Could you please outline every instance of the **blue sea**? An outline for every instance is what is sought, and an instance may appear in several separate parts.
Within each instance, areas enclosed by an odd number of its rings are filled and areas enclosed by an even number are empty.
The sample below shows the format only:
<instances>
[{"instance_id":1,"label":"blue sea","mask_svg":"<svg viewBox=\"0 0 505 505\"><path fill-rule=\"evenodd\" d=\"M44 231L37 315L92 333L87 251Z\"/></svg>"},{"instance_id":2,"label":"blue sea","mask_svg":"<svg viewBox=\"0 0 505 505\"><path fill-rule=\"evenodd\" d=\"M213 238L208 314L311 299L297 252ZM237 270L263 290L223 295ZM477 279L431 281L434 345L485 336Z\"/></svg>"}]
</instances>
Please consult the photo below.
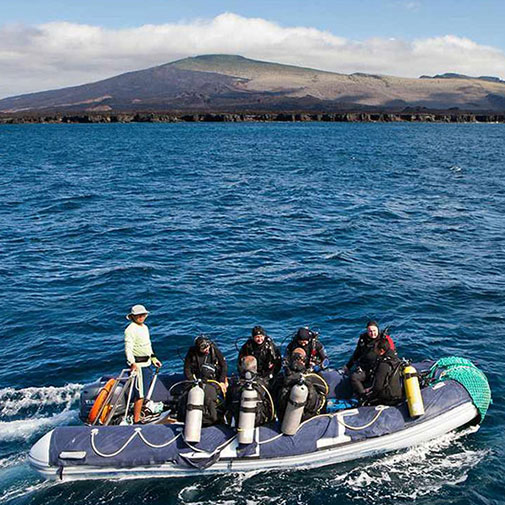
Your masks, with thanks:
<instances>
[{"instance_id":1,"label":"blue sea","mask_svg":"<svg viewBox=\"0 0 505 505\"><path fill-rule=\"evenodd\" d=\"M11 505L111 504L255 505L260 504L505 504L503 469L505 458L505 351L505 124L323 124L317 123L185 124L49 125L9 125L0 127L0 291L2 359L0 363L0 502ZM389 326L400 355L413 359L458 355L474 360L489 377L494 400L481 429L452 433L410 450L319 469L213 477L57 483L46 482L27 465L27 453L38 438L58 425L77 424L78 395L83 384L124 367L123 333L129 308L140 302L152 312L147 320L155 350L169 371L182 371L182 357L197 334L206 333L216 340L234 369L238 345L244 341L253 326L261 323L279 345L303 324L318 329L335 368L344 365L369 318Z\"/></svg>"}]
</instances>

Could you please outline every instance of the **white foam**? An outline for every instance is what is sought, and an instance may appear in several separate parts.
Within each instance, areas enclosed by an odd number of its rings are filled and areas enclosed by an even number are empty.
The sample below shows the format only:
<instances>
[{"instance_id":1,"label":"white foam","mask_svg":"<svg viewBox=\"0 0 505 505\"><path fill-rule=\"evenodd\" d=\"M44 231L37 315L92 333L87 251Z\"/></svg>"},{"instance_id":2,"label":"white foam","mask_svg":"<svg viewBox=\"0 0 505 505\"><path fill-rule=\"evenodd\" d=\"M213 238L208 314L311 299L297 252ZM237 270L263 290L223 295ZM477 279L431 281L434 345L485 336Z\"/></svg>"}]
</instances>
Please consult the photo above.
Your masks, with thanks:
<instances>
[{"instance_id":1,"label":"white foam","mask_svg":"<svg viewBox=\"0 0 505 505\"><path fill-rule=\"evenodd\" d=\"M57 406L62 405L68 410L78 398L83 385L77 384L68 384L62 387L56 387L52 386L44 387L32 387L21 389L8 388L0 389L0 417L4 418L14 416L22 411L35 408L36 413L40 412L49 406Z\"/></svg>"},{"instance_id":2,"label":"white foam","mask_svg":"<svg viewBox=\"0 0 505 505\"><path fill-rule=\"evenodd\" d=\"M11 455L7 457L0 459L0 468L1 470L16 466L20 463L25 461L26 456L23 454L14 454L16 455Z\"/></svg>"},{"instance_id":3,"label":"white foam","mask_svg":"<svg viewBox=\"0 0 505 505\"><path fill-rule=\"evenodd\" d=\"M10 489L6 489L0 497L0 503L19 498L28 494L42 490L59 484L58 482L52 481L45 481L35 484L31 484L25 483L25 485L13 485Z\"/></svg>"},{"instance_id":4,"label":"white foam","mask_svg":"<svg viewBox=\"0 0 505 505\"><path fill-rule=\"evenodd\" d=\"M0 441L9 441L19 439L26 439L43 430L46 430L51 427L68 423L77 417L77 410L66 410L50 417L44 417L24 419L5 422L0 422Z\"/></svg>"},{"instance_id":5,"label":"white foam","mask_svg":"<svg viewBox=\"0 0 505 505\"><path fill-rule=\"evenodd\" d=\"M489 450L472 450L467 448L461 439L479 428L471 428L460 432L453 432L421 445L411 448L404 452L385 456L379 459L364 464L359 464L351 470L343 474L339 473L329 484L329 487L344 489L356 498L372 501L391 501L401 499L414 500L418 497L437 494L444 486L454 485L459 482L464 482L468 477L469 471L487 457Z\"/></svg>"}]
</instances>

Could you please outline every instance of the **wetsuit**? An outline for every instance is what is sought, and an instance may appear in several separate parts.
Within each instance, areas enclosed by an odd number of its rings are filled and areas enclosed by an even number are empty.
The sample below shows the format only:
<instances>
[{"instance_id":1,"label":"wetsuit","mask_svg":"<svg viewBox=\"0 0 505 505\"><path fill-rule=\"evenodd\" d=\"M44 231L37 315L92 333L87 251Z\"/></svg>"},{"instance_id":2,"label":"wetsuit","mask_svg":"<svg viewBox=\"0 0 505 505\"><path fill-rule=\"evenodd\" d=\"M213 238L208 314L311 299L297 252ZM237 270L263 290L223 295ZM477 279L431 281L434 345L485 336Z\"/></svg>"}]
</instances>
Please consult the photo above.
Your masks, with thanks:
<instances>
[{"instance_id":1,"label":"wetsuit","mask_svg":"<svg viewBox=\"0 0 505 505\"><path fill-rule=\"evenodd\" d=\"M306 354L305 363L306 369L313 369L317 370L326 368L328 365L328 360L326 352L322 343L316 338L311 338L305 346L302 346L296 336L288 345L286 349L286 360L290 361L293 351L297 348L303 348Z\"/></svg>"},{"instance_id":2,"label":"wetsuit","mask_svg":"<svg viewBox=\"0 0 505 505\"><path fill-rule=\"evenodd\" d=\"M356 364L356 368L351 374L350 379L353 390L358 396L364 395L366 385L370 385L371 383L378 359L378 355L375 349L377 345L381 340L382 337L370 338L366 331L359 336L358 343L354 352L346 366L350 370ZM390 346L395 346L390 339L386 342L391 342Z\"/></svg>"},{"instance_id":3,"label":"wetsuit","mask_svg":"<svg viewBox=\"0 0 505 505\"><path fill-rule=\"evenodd\" d=\"M258 396L258 400L256 408L255 426L260 426L273 420L275 416L271 399L267 391L267 387L268 383L266 379L257 376L250 384L256 391ZM238 426L240 411L240 407L242 392L247 386L247 382L242 378L233 382L228 390L226 400L227 410L235 421L235 426Z\"/></svg>"},{"instance_id":4,"label":"wetsuit","mask_svg":"<svg viewBox=\"0 0 505 505\"><path fill-rule=\"evenodd\" d=\"M202 383L204 391L204 401L202 417L202 426L209 426L223 422L224 410L224 401L222 392L220 386L214 381ZM178 402L177 415L177 419L182 422L185 421L187 406L187 398L192 385L188 385Z\"/></svg>"},{"instance_id":5,"label":"wetsuit","mask_svg":"<svg viewBox=\"0 0 505 505\"><path fill-rule=\"evenodd\" d=\"M377 359L372 390L368 403L372 404L395 405L405 399L402 375L403 367L403 363L397 355L395 351L389 350Z\"/></svg>"},{"instance_id":6,"label":"wetsuit","mask_svg":"<svg viewBox=\"0 0 505 505\"><path fill-rule=\"evenodd\" d=\"M288 403L292 387L303 379L308 389L308 395L302 418L302 422L316 415L324 413L326 409L326 395L328 394L327 385L323 378L315 373L306 373L286 367L283 375L278 378L276 386L274 390L277 391L277 413L280 421L282 422Z\"/></svg>"},{"instance_id":7,"label":"wetsuit","mask_svg":"<svg viewBox=\"0 0 505 505\"><path fill-rule=\"evenodd\" d=\"M224 383L227 375L227 364L226 360L221 352L214 343L211 343L209 353L207 354L201 353L196 346L190 347L184 361L184 374L188 380L193 380L195 377L201 379L212 379Z\"/></svg>"},{"instance_id":8,"label":"wetsuit","mask_svg":"<svg viewBox=\"0 0 505 505\"><path fill-rule=\"evenodd\" d=\"M282 363L281 355L277 347L269 336L265 336L263 343L259 345L255 342L253 338L249 338L240 350L238 360L240 364L242 358L249 355L255 357L257 361L257 373L259 377L269 379L273 377L280 371Z\"/></svg>"},{"instance_id":9,"label":"wetsuit","mask_svg":"<svg viewBox=\"0 0 505 505\"><path fill-rule=\"evenodd\" d=\"M210 348L208 353L201 353L195 345L190 348L185 358L184 367L184 374L189 381L193 381L195 378L203 380L203 386L205 394L204 398L203 425L208 426L222 421L224 405L222 392L218 382L223 383L226 381L227 369L227 361L214 343L210 341ZM178 419L183 421L185 417L187 399L187 395L191 386L189 386L185 393L181 397L178 408Z\"/></svg>"}]
</instances>

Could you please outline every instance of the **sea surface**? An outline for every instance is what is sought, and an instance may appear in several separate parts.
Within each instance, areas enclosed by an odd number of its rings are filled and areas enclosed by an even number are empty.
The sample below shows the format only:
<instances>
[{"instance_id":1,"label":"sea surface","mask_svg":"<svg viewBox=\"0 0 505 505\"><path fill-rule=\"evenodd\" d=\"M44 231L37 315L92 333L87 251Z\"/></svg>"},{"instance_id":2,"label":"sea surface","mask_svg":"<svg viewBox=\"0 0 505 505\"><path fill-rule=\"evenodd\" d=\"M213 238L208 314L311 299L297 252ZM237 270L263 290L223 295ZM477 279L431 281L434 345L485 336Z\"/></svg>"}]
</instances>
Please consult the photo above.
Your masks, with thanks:
<instances>
[{"instance_id":1,"label":"sea surface","mask_svg":"<svg viewBox=\"0 0 505 505\"><path fill-rule=\"evenodd\" d=\"M0 503L12 505L112 504L254 505L259 504L505 504L504 464L505 455L505 124L185 124L47 125L0 126L0 346ZM290 471L214 477L56 483L46 482L30 468L25 458L34 441L56 426L77 423L77 402L82 385L104 374L114 374L124 366L123 333L129 308L139 302L152 311L147 321L157 355L164 361L165 370L181 371L184 352L198 333L212 335L235 368L237 349L257 323L263 325L279 345L302 324L318 329L335 368L344 365L369 317L389 326L402 356L414 359L455 355L473 359L488 375L495 400L480 430L453 433L410 450L309 471Z\"/></svg>"}]
</instances>

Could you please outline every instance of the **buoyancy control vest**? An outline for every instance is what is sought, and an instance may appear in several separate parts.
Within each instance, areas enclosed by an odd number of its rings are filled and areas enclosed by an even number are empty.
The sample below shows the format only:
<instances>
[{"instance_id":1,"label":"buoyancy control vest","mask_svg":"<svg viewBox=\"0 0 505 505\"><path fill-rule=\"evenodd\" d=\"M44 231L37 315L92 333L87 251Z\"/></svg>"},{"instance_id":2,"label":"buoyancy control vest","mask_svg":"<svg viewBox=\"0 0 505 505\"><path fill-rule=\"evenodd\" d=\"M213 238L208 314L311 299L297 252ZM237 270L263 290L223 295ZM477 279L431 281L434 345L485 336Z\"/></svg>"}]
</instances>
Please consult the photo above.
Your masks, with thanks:
<instances>
[{"instance_id":1,"label":"buoyancy control vest","mask_svg":"<svg viewBox=\"0 0 505 505\"><path fill-rule=\"evenodd\" d=\"M184 366L184 372L188 380L195 378L207 380L220 380L222 375L227 373L223 370L226 365L226 361L223 355L217 348L213 342L211 342L209 352L208 354L203 354L199 352L196 346L192 346L189 350L186 356Z\"/></svg>"},{"instance_id":2,"label":"buoyancy control vest","mask_svg":"<svg viewBox=\"0 0 505 505\"><path fill-rule=\"evenodd\" d=\"M323 344L319 341L318 336L315 334L308 342L306 346L302 346L296 336L288 345L286 351L287 360L296 348L303 348L306 354L305 361L305 365L308 369L314 366L319 366L323 368L329 365L327 363L328 359Z\"/></svg>"},{"instance_id":3,"label":"buoyancy control vest","mask_svg":"<svg viewBox=\"0 0 505 505\"><path fill-rule=\"evenodd\" d=\"M264 380L257 376L253 381L247 381L240 379L230 385L226 398L227 410L230 416L235 419L235 425L238 425L240 414L240 409L243 392L249 385L256 391L258 400L257 399L255 418L255 426L260 426L275 419L275 408L272 398Z\"/></svg>"},{"instance_id":4,"label":"buoyancy control vest","mask_svg":"<svg viewBox=\"0 0 505 505\"><path fill-rule=\"evenodd\" d=\"M260 345L256 344L253 338L248 339L239 351L239 362L245 356L250 355L255 357L257 361L258 376L265 378L276 375L280 370L282 361L280 353L272 340L270 336L265 336L264 342Z\"/></svg>"},{"instance_id":5,"label":"buoyancy control vest","mask_svg":"<svg viewBox=\"0 0 505 505\"><path fill-rule=\"evenodd\" d=\"M405 366L404 362L398 358L395 352L389 350L383 357L379 357L374 372L374 379L371 402L376 403L380 403L388 405L394 405L404 400L405 396L403 381L403 370Z\"/></svg>"},{"instance_id":6,"label":"buoyancy control vest","mask_svg":"<svg viewBox=\"0 0 505 505\"><path fill-rule=\"evenodd\" d=\"M222 421L224 410L224 400L221 388L216 380L209 380L207 381L201 381L201 387L203 388L204 394L202 417L202 426L210 426ZM186 418L186 413L188 406L188 394L193 387L193 383L189 383L186 390L179 399L177 410L177 417L178 421L184 422Z\"/></svg>"},{"instance_id":7,"label":"buoyancy control vest","mask_svg":"<svg viewBox=\"0 0 505 505\"><path fill-rule=\"evenodd\" d=\"M328 393L328 386L325 380L319 375L315 373L305 373L293 372L288 370L285 375L278 391L277 402L278 417L282 421L286 411L290 396L291 391L293 387L301 382L305 384L308 390L308 394L305 402L303 414L301 421L302 422L314 416L325 412L326 401L326 397Z\"/></svg>"}]
</instances>

